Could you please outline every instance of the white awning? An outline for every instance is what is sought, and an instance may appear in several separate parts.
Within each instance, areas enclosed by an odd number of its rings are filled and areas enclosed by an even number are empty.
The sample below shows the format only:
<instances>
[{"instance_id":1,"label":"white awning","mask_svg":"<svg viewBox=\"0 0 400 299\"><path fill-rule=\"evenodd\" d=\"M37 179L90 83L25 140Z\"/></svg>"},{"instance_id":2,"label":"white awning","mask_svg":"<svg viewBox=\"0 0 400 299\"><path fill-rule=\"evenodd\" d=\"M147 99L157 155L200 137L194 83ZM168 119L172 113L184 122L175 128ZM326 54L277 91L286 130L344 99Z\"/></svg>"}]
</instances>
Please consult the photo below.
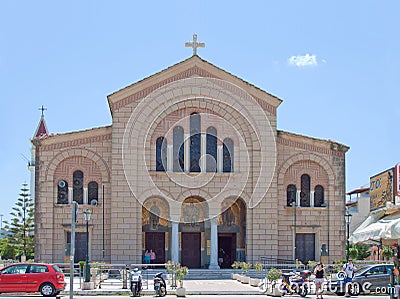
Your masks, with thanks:
<instances>
[{"instance_id":1,"label":"white awning","mask_svg":"<svg viewBox=\"0 0 400 299\"><path fill-rule=\"evenodd\" d=\"M353 233L349 239L350 242L355 243L367 243L372 241L378 242L382 239L400 239L400 214L396 213L397 214L387 216L380 219L375 217L381 216L378 214L372 215L367 218Z\"/></svg>"}]
</instances>

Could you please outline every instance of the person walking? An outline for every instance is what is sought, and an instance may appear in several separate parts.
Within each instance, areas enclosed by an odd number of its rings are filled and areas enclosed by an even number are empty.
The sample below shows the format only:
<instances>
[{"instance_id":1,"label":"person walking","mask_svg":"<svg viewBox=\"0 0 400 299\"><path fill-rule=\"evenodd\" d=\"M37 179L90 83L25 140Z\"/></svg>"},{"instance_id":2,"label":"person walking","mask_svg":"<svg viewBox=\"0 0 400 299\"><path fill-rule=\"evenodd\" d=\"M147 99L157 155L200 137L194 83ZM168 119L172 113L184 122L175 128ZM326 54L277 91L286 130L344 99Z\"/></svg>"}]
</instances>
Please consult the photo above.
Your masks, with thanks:
<instances>
[{"instance_id":1,"label":"person walking","mask_svg":"<svg viewBox=\"0 0 400 299\"><path fill-rule=\"evenodd\" d=\"M317 298L321 297L319 298L323 299L323 295L322 297L323 291L323 287L324 279L328 280L327 279L325 268L324 268L322 263L318 261L317 265L314 270L315 279L316 293Z\"/></svg>"},{"instance_id":2,"label":"person walking","mask_svg":"<svg viewBox=\"0 0 400 299\"><path fill-rule=\"evenodd\" d=\"M350 284L352 283L352 279L354 275L354 272L356 269L355 265L352 262L352 258L349 258L347 264L346 262L343 266L343 270L346 274L346 277L344 281L346 290L345 295L346 297L350 297L350 295L349 288L351 287Z\"/></svg>"}]
</instances>

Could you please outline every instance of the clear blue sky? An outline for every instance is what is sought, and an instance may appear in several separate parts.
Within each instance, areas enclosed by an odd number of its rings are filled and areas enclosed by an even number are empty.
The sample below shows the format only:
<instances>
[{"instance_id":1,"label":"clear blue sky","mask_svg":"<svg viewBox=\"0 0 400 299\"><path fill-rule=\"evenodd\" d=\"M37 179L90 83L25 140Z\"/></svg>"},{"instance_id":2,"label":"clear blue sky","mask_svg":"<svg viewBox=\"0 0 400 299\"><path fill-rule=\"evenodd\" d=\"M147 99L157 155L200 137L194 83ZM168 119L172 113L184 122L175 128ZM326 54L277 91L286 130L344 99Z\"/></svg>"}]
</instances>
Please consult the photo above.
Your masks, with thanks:
<instances>
[{"instance_id":1,"label":"clear blue sky","mask_svg":"<svg viewBox=\"0 0 400 299\"><path fill-rule=\"evenodd\" d=\"M60 133L110 125L111 117L106 98L111 93L191 56L191 49L185 48L184 43L191 40L193 33L197 33L199 41L206 42L206 49L198 49L201 57L272 94L284 100L278 110L278 129L318 138L335 140L351 147L347 155L346 169L347 191L369 183L369 177L399 163L399 125L400 113L399 96L400 76L399 1L320 1L120 1L32 1L2 0L0 4L0 95L2 111L1 124L2 140L0 150L0 213L7 219L17 199L22 183L31 181L24 156L30 158L30 142L40 118L39 107L43 104L46 108L45 117L50 133Z\"/></svg>"}]
</instances>

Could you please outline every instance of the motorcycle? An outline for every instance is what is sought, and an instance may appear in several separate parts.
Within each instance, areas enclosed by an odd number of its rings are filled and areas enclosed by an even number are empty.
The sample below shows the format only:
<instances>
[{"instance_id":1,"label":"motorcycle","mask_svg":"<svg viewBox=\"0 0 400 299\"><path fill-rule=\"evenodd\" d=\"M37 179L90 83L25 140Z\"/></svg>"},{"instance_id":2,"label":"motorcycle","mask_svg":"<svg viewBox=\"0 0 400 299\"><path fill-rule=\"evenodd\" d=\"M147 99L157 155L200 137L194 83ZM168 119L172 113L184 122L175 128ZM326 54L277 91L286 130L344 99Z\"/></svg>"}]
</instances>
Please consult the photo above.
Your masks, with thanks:
<instances>
[{"instance_id":1,"label":"motorcycle","mask_svg":"<svg viewBox=\"0 0 400 299\"><path fill-rule=\"evenodd\" d=\"M134 268L130 273L130 288L132 293L134 297L139 296L142 290L142 277L141 272L138 268Z\"/></svg>"},{"instance_id":2,"label":"motorcycle","mask_svg":"<svg viewBox=\"0 0 400 299\"><path fill-rule=\"evenodd\" d=\"M154 275L154 286L155 294L158 296L162 297L166 296L167 292L166 287L166 283L163 277L163 272L159 272Z\"/></svg>"},{"instance_id":3,"label":"motorcycle","mask_svg":"<svg viewBox=\"0 0 400 299\"><path fill-rule=\"evenodd\" d=\"M291 295L293 294L297 294L303 297L307 296L308 292L308 279L311 275L311 271L307 270L303 270L305 271L287 273L283 273L282 276L282 283L280 287L280 291L285 295L287 294Z\"/></svg>"}]
</instances>

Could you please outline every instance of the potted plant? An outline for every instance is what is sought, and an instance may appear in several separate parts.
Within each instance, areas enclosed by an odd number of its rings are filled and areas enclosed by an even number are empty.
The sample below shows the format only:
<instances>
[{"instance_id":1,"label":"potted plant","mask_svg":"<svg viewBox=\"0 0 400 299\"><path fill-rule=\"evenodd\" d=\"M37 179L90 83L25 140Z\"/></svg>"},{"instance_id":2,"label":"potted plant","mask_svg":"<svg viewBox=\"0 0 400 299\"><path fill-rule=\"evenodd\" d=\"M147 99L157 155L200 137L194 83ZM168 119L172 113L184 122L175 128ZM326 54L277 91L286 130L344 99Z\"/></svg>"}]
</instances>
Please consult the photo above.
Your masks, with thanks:
<instances>
[{"instance_id":1,"label":"potted plant","mask_svg":"<svg viewBox=\"0 0 400 299\"><path fill-rule=\"evenodd\" d=\"M270 288L267 292L268 295L275 296L282 296L282 294L279 290L278 286L276 284L277 280L282 276L282 272L278 269L276 268L272 268L268 271L267 276L268 281L271 283L271 290Z\"/></svg>"},{"instance_id":2,"label":"potted plant","mask_svg":"<svg viewBox=\"0 0 400 299\"><path fill-rule=\"evenodd\" d=\"M177 262L173 262L169 260L166 264L166 269L170 276L169 280L171 280L171 286L172 288L176 288L177 287L176 280L176 274L175 276L176 269L181 265Z\"/></svg>"},{"instance_id":3,"label":"potted plant","mask_svg":"<svg viewBox=\"0 0 400 299\"><path fill-rule=\"evenodd\" d=\"M256 276L258 276L254 278L250 278L250 285L254 286L258 286L261 281L260 277L259 279L259 274L262 270L264 265L258 262L256 263L255 263L253 267L256 273Z\"/></svg>"},{"instance_id":4,"label":"potted plant","mask_svg":"<svg viewBox=\"0 0 400 299\"><path fill-rule=\"evenodd\" d=\"M175 275L176 279L179 283L179 287L176 290L176 296L179 297L185 297L186 291L186 290L183 286L183 281L184 277L188 274L188 268L185 266L182 267L180 266L175 269Z\"/></svg>"},{"instance_id":5,"label":"potted plant","mask_svg":"<svg viewBox=\"0 0 400 299\"><path fill-rule=\"evenodd\" d=\"M384 246L382 250L382 257L383 257L388 260L389 258L393 257L393 251L391 247L392 246Z\"/></svg>"},{"instance_id":6,"label":"potted plant","mask_svg":"<svg viewBox=\"0 0 400 299\"><path fill-rule=\"evenodd\" d=\"M250 269L251 269L252 265L251 263L245 262L241 262L240 265L243 275L241 277L241 283L247 284L250 283L250 278L247 274Z\"/></svg>"},{"instance_id":7,"label":"potted plant","mask_svg":"<svg viewBox=\"0 0 400 299\"><path fill-rule=\"evenodd\" d=\"M234 270L234 273L232 273L232 279L238 279L239 273L238 275L237 270L240 266L240 262L238 261L234 261L232 265L231 265Z\"/></svg>"}]
</instances>

